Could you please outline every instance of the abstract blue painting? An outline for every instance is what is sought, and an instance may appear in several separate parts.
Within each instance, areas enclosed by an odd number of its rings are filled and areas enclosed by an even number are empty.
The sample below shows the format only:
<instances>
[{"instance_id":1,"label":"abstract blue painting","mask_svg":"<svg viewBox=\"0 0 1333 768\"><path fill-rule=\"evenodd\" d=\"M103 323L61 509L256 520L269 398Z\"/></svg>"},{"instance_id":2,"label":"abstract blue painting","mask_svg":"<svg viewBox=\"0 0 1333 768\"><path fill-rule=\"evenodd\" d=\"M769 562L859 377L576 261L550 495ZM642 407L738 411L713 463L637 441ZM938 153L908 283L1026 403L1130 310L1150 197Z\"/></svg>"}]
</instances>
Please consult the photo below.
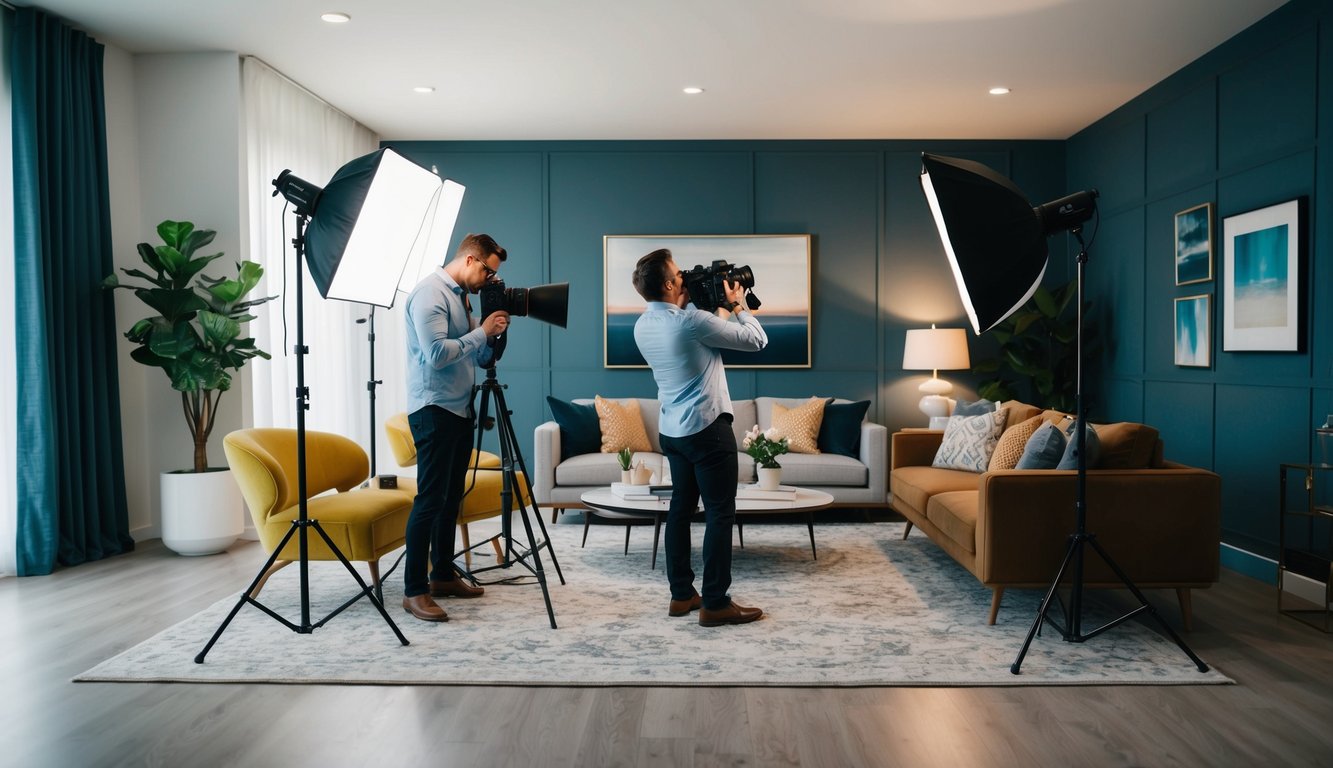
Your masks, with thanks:
<instances>
[{"instance_id":1,"label":"abstract blue painting","mask_svg":"<svg viewBox=\"0 0 1333 768\"><path fill-rule=\"evenodd\" d=\"M1212 342L1211 335L1211 294L1175 298L1175 330L1174 361L1177 366L1198 367L1210 367Z\"/></svg>"},{"instance_id":2,"label":"abstract blue painting","mask_svg":"<svg viewBox=\"0 0 1333 768\"><path fill-rule=\"evenodd\" d=\"M1213 219L1211 203L1205 203L1175 214L1175 259L1176 285L1182 285L1210 281L1213 277L1213 250L1212 241Z\"/></svg>"},{"instance_id":3,"label":"abstract blue painting","mask_svg":"<svg viewBox=\"0 0 1333 768\"><path fill-rule=\"evenodd\" d=\"M1226 218L1223 227L1226 240L1224 264L1224 329L1223 350L1228 351L1299 351L1301 336L1301 260L1304 236L1303 221L1303 198Z\"/></svg>"}]
</instances>

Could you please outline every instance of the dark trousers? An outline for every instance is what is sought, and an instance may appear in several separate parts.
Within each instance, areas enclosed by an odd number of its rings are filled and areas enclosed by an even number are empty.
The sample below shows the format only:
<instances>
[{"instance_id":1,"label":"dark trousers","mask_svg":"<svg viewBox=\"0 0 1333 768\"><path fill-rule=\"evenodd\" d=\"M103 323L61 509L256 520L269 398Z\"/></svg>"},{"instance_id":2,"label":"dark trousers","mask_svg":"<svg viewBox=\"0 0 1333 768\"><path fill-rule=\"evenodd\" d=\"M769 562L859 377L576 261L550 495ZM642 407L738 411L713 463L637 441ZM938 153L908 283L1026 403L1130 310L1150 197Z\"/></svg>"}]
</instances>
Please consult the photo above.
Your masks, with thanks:
<instances>
[{"instance_id":1,"label":"dark trousers","mask_svg":"<svg viewBox=\"0 0 1333 768\"><path fill-rule=\"evenodd\" d=\"M692 596L694 573L691 567L690 521L701 497L704 505L705 529L702 552L703 578L700 591L704 608L712 610L723 609L730 605L729 589L731 582L732 532L735 516L738 469L737 444L731 427L732 415L724 414L698 433L684 437L661 436L660 441L670 466L673 489L665 529L666 568L672 599L683 600Z\"/></svg>"},{"instance_id":2,"label":"dark trousers","mask_svg":"<svg viewBox=\"0 0 1333 768\"><path fill-rule=\"evenodd\" d=\"M429 405L409 415L408 419L417 452L418 489L406 527L404 572L405 584L404 595L410 597L428 593L427 564L429 554L430 580L452 580L456 575L453 566L456 526L463 495L474 433L472 420L463 418L437 406Z\"/></svg>"}]
</instances>

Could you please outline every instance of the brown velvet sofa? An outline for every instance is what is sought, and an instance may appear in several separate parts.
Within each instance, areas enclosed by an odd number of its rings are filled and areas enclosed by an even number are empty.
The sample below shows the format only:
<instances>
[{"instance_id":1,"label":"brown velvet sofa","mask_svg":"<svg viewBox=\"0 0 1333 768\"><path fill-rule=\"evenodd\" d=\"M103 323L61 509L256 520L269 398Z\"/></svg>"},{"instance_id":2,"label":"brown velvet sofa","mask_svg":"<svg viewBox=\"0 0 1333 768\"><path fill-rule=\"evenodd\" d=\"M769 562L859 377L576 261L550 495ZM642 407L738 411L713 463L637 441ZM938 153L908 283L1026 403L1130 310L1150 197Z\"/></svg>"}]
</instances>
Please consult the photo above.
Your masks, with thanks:
<instances>
[{"instance_id":1,"label":"brown velvet sofa","mask_svg":"<svg viewBox=\"0 0 1333 768\"><path fill-rule=\"evenodd\" d=\"M993 592L988 623L994 624L1006 588L1047 588L1067 550L1068 537L1075 527L1076 471L1067 470L1000 470L978 473L930 467L944 436L942 431L908 430L891 435L890 504L909 521L903 538L916 526ZM1139 588L1175 588L1185 629L1191 621L1190 589L1207 587L1218 581L1220 537L1220 477L1212 472L1162 460L1161 443L1151 426L1118 424L1098 427L1105 448L1112 449L1087 476L1087 528ZM1092 587L1116 587L1122 584L1090 548L1085 559L1085 584ZM1019 414L1011 413L1010 424L1017 423Z\"/></svg>"}]
</instances>

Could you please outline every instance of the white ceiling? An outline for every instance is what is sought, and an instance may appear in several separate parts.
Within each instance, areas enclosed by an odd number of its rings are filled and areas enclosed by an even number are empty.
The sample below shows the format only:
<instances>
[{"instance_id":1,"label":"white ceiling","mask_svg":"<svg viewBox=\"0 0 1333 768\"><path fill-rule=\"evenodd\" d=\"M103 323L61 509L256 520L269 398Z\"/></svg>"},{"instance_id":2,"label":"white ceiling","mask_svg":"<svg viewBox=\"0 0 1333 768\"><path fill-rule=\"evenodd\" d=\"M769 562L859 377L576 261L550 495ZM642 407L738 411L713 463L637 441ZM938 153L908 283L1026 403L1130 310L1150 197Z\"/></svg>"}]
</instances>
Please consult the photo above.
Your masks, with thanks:
<instances>
[{"instance_id":1,"label":"white ceiling","mask_svg":"<svg viewBox=\"0 0 1333 768\"><path fill-rule=\"evenodd\" d=\"M253 54L388 139L873 139L906 138L1065 139L1282 5L1284 0L488 0L39 0L37 5L92 33L95 38L131 52L233 51ZM323 11L347 11L352 22L335 26L319 20ZM994 84L1013 88L1007 97L986 94ZM703 95L685 96L683 86L705 87ZM438 89L427 96L411 91L420 84Z\"/></svg>"}]
</instances>

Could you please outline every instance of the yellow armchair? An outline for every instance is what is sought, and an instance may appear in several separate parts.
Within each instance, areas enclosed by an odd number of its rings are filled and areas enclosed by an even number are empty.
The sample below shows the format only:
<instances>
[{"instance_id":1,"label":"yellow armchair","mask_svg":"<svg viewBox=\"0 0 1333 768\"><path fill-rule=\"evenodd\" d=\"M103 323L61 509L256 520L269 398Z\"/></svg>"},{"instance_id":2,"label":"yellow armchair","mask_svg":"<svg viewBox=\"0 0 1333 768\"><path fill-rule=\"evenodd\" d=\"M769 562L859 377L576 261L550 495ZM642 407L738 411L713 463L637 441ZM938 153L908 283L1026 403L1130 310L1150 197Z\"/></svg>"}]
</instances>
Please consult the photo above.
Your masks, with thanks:
<instances>
[{"instance_id":1,"label":"yellow armchair","mask_svg":"<svg viewBox=\"0 0 1333 768\"><path fill-rule=\"evenodd\" d=\"M380 583L379 558L404 545L406 523L412 507L412 496L395 490L356 489L369 474L369 462L365 451L351 439L331 433L306 431L307 517L316 520L348 560L367 562L373 586ZM250 511L260 541L271 554L299 514L299 482L297 460L297 433L294 429L258 428L235 431L224 438L224 452ZM273 566L261 577L251 595L256 597L270 575L299 558L298 540L294 535L284 546ZM307 537L309 560L337 560L322 538L312 531ZM320 495L329 490L338 490L336 494Z\"/></svg>"},{"instance_id":2,"label":"yellow armchair","mask_svg":"<svg viewBox=\"0 0 1333 768\"><path fill-rule=\"evenodd\" d=\"M463 499L458 521L466 565L471 566L471 544L468 528L469 523L501 515L503 511L501 496L503 481L500 458L493 453L474 450L464 488L472 488ZM406 413L399 413L387 420L385 428L390 448L400 466L415 466L417 455ZM414 497L417 491L416 478L398 477L398 489ZM531 506L531 500L523 474L516 472L519 488L514 490ZM494 536L491 540L498 562L504 561L500 542ZM520 501L517 494L512 503L515 509Z\"/></svg>"}]
</instances>

